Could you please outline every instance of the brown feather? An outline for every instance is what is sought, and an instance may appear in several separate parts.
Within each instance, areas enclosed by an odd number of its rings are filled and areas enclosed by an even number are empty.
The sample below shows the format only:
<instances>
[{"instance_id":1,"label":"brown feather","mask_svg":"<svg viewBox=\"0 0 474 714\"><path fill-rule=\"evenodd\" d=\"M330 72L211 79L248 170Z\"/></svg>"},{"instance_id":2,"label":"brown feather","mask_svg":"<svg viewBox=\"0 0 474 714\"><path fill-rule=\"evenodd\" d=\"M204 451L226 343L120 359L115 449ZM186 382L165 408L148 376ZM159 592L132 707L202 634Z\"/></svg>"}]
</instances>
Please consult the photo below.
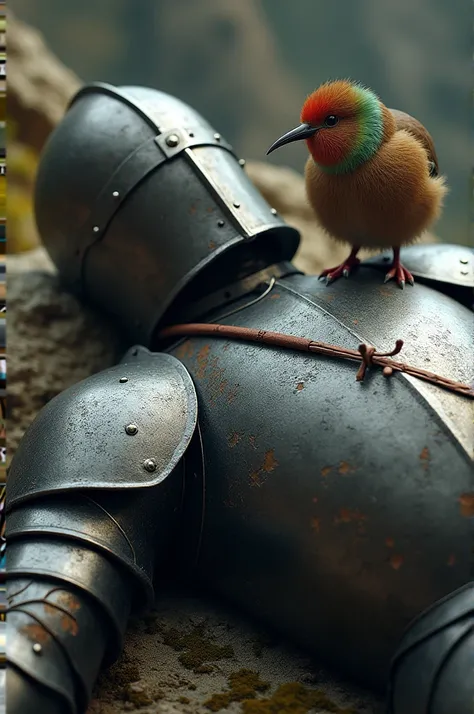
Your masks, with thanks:
<instances>
[{"instance_id":1,"label":"brown feather","mask_svg":"<svg viewBox=\"0 0 474 714\"><path fill-rule=\"evenodd\" d=\"M438 160L433 140L430 134L423 124L407 113L394 109L389 109L396 120L396 130L404 130L408 132L422 144L428 155L428 160L434 164L434 169L431 173L435 176L439 175L439 169Z\"/></svg>"},{"instance_id":2,"label":"brown feather","mask_svg":"<svg viewBox=\"0 0 474 714\"><path fill-rule=\"evenodd\" d=\"M384 248L409 244L418 238L439 216L446 189L443 177L431 178L426 170L426 148L407 129L396 130L388 141L384 142L375 156L356 171L341 175L326 174L309 156L306 166L306 186L308 198L322 227L335 239L355 245L370 248Z\"/></svg>"}]
</instances>

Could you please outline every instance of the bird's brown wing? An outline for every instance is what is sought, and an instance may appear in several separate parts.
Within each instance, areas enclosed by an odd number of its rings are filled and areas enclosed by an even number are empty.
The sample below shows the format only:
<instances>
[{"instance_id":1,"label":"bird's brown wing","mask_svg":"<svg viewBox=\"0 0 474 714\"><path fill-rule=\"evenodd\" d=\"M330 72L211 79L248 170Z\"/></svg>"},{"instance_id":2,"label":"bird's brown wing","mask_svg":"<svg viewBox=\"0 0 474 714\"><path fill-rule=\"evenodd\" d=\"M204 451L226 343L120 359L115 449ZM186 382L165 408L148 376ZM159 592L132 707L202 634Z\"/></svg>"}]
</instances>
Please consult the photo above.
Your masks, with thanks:
<instances>
[{"instance_id":1,"label":"bird's brown wing","mask_svg":"<svg viewBox=\"0 0 474 714\"><path fill-rule=\"evenodd\" d=\"M436 177L439 173L439 169L438 160L433 140L430 134L424 126L418 120L406 113L395 109L389 109L396 121L397 130L405 130L414 136L423 146L427 152L428 156L430 175Z\"/></svg>"}]
</instances>

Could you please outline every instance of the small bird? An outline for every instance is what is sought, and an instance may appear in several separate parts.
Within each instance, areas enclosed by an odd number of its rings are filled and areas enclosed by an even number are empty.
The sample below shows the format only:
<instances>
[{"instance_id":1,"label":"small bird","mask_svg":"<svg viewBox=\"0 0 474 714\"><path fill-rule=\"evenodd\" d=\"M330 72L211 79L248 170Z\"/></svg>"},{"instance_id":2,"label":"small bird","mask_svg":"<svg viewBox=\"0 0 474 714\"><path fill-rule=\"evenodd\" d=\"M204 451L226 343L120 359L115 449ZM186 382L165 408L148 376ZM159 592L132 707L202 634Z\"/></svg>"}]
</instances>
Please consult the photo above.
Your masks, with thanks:
<instances>
[{"instance_id":1,"label":"small bird","mask_svg":"<svg viewBox=\"0 0 474 714\"><path fill-rule=\"evenodd\" d=\"M395 278L402 290L406 283L414 284L413 276L400 262L400 247L414 242L439 216L447 189L444 177L439 175L438 161L432 137L420 122L404 112L388 109L372 90L353 80L338 80L325 83L307 97L301 112L301 125L283 135L268 149L267 154L291 142L305 140L310 153L305 168L306 194L321 225L334 240L352 245L351 253L341 265L323 271L320 277L328 284L342 276L347 277L360 262L357 256L361 248L378 249L393 248L393 261L384 282Z\"/></svg>"}]
</instances>

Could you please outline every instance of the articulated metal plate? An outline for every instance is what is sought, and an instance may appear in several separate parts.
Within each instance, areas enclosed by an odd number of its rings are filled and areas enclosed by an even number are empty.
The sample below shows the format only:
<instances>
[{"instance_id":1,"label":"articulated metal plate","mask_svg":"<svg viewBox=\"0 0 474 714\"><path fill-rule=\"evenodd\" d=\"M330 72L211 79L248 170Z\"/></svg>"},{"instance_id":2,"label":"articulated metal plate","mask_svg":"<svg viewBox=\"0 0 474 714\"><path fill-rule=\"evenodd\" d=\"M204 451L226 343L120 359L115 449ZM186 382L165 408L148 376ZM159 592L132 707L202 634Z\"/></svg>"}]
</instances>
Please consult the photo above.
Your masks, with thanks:
<instances>
[{"instance_id":1,"label":"articulated metal plate","mask_svg":"<svg viewBox=\"0 0 474 714\"><path fill-rule=\"evenodd\" d=\"M38 415L25 434L12 462L8 490L8 510L25 499L53 492L74 489L134 489L152 486L163 481L181 459L193 435L197 419L197 405L194 387L187 371L179 361L169 355L149 353L142 348L133 348L120 364L86 379L55 397Z\"/></svg>"},{"instance_id":2,"label":"articulated metal plate","mask_svg":"<svg viewBox=\"0 0 474 714\"><path fill-rule=\"evenodd\" d=\"M286 224L266 202L246 174L231 147L196 111L172 96L144 87L118 87L97 83L82 88L73 100L65 116L50 137L41 158L35 189L35 212L40 234L66 285L116 317L134 341L150 346L158 321L191 284L196 292L188 302L205 296L210 280L203 273L212 266L214 278L221 282L210 289L216 289L278 262L292 259L299 245L299 233Z\"/></svg>"}]
</instances>

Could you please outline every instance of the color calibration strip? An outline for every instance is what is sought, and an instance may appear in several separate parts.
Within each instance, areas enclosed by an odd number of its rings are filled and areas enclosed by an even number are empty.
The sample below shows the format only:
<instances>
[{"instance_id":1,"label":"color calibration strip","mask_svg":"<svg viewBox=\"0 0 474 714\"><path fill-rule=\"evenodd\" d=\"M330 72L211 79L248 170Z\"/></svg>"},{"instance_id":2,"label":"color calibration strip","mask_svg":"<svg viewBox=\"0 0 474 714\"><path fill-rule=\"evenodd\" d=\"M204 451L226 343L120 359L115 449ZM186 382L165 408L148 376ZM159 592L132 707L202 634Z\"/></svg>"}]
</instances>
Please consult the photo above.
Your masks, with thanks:
<instances>
[{"instance_id":1,"label":"color calibration strip","mask_svg":"<svg viewBox=\"0 0 474 714\"><path fill-rule=\"evenodd\" d=\"M6 462L7 458L6 441L6 364L7 360L6 351L6 264L5 260L6 248L6 121L6 75L7 71L6 52L6 30L5 3L0 1L0 714L5 714L6 636L6 586L5 582L6 556L5 517Z\"/></svg>"}]
</instances>

